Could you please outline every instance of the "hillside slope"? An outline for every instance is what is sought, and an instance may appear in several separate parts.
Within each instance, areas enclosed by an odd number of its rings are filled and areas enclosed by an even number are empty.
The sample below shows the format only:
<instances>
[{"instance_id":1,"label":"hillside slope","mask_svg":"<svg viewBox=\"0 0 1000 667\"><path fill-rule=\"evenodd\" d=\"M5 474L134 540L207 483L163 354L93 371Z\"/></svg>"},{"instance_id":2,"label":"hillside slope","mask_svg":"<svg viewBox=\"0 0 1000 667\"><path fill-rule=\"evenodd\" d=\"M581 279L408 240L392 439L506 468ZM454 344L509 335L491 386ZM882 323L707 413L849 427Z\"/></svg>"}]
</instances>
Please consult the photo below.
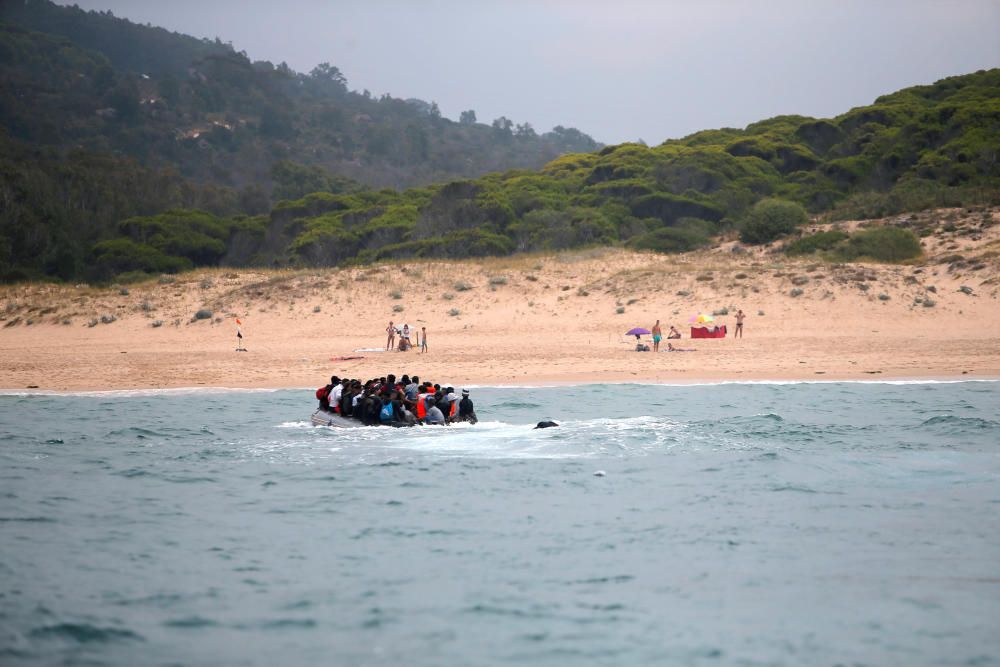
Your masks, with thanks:
<instances>
[{"instance_id":1,"label":"hillside slope","mask_svg":"<svg viewBox=\"0 0 1000 667\"><path fill-rule=\"evenodd\" d=\"M536 168L565 151L591 151L599 145L579 131L561 127L540 135L526 123L516 126L501 118L496 127L471 121L460 123L441 117L433 103L349 91L347 80L337 67L321 63L307 75L294 72L287 65L253 60L223 42L202 40L100 13L60 6L45 0L0 4L0 66L4 78L1 119L11 138L38 145L120 153L137 159L147 167L171 166L195 182L240 187L256 183L270 193L273 164L285 160L317 167L371 186L406 187L516 167ZM302 196L302 191L280 195Z\"/></svg>"},{"instance_id":2,"label":"hillside slope","mask_svg":"<svg viewBox=\"0 0 1000 667\"><path fill-rule=\"evenodd\" d=\"M748 244L798 232L809 214L832 218L873 217L950 205L983 206L1000 202L1000 69L976 72L898 91L830 119L783 115L746 126L703 131L653 147L630 143L600 149L585 135L561 127L543 136L501 118L493 126L442 119L432 104L354 93L336 68L323 64L307 75L250 59L230 47L39 0L2 5L7 24L0 26L0 114L7 132L0 143L0 278L127 279L203 266L323 266L414 258L464 258L611 244L673 253L705 247L738 233ZM847 260L863 255L873 242L841 235L809 240L804 246ZM915 228L879 242L899 242L910 251L883 256L899 261L921 253ZM360 182L403 184L416 174L436 182L407 189L372 189ZM491 169L487 175L455 179L465 170ZM509 169L525 160L541 167ZM23 26L53 30L51 34L32 33ZM158 48L139 49L140 38Z\"/></svg>"},{"instance_id":3,"label":"hillside slope","mask_svg":"<svg viewBox=\"0 0 1000 667\"><path fill-rule=\"evenodd\" d=\"M39 0L0 3L0 220L0 280L47 276L71 279L85 276L93 244L119 236L118 224L130 217L192 207L219 216L266 213L276 202L318 191L340 193L385 186L405 187L519 167L538 167L564 152L596 149L600 145L576 129L560 127L539 135L527 122L517 125L502 117L492 125L477 123L471 110L458 123L440 116L434 104L352 91L337 68L323 63L308 74L296 73L283 64L255 61L221 41L202 40L98 13Z\"/></svg>"},{"instance_id":4,"label":"hillside slope","mask_svg":"<svg viewBox=\"0 0 1000 667\"><path fill-rule=\"evenodd\" d=\"M632 144L607 147L596 153L564 155L537 171L513 171L422 189L354 195L315 195L277 205L263 225L256 260L288 264L331 265L347 261L368 262L391 258L483 256L621 243L664 252L679 252L709 245L718 235L736 231L759 209L758 202L775 199L830 217L870 217L947 205L985 205L1000 199L1000 69L949 78L935 84L903 90L834 118L777 117L737 129L710 130L654 147ZM919 252L914 235L907 241Z\"/></svg>"}]
</instances>

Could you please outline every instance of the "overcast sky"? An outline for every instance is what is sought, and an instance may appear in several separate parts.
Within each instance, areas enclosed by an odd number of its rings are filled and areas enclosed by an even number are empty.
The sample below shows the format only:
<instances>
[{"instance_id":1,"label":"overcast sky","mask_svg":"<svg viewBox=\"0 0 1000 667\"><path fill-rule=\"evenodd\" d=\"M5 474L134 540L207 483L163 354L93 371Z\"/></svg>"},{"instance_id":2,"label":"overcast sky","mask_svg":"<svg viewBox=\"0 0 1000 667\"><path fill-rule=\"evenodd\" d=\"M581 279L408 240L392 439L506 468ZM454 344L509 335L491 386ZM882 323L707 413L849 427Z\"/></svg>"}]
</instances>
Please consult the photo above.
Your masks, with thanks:
<instances>
[{"instance_id":1,"label":"overcast sky","mask_svg":"<svg viewBox=\"0 0 1000 667\"><path fill-rule=\"evenodd\" d=\"M652 144L712 127L737 127L781 113L827 117L873 101L879 95L956 74L1000 66L1000 0L528 0L168 0L74 0L83 9L111 10L115 15L201 37L221 37L256 60L285 61L295 70L307 72L322 61L340 67L352 89L437 101L444 115L457 120L460 111L474 108L481 123L502 115L545 132L556 125L573 126L608 144L640 139Z\"/></svg>"}]
</instances>

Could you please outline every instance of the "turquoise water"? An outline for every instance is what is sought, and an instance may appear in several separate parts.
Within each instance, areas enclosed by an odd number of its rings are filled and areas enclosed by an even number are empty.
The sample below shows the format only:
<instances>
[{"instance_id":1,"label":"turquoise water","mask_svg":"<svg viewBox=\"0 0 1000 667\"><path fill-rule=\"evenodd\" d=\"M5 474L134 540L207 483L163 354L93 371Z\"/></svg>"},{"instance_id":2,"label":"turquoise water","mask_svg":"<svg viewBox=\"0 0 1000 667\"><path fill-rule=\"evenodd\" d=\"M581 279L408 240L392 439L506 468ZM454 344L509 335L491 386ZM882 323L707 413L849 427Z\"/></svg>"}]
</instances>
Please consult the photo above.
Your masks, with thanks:
<instances>
[{"instance_id":1,"label":"turquoise water","mask_svg":"<svg viewBox=\"0 0 1000 667\"><path fill-rule=\"evenodd\" d=\"M480 388L472 391L482 423L475 427L332 430L306 424L314 402L309 391L0 396L0 665L308 665L1000 665L1000 383L970 382L913 384L814 383L693 386L596 385L562 388ZM532 431L532 424L550 417L562 426Z\"/></svg>"}]
</instances>

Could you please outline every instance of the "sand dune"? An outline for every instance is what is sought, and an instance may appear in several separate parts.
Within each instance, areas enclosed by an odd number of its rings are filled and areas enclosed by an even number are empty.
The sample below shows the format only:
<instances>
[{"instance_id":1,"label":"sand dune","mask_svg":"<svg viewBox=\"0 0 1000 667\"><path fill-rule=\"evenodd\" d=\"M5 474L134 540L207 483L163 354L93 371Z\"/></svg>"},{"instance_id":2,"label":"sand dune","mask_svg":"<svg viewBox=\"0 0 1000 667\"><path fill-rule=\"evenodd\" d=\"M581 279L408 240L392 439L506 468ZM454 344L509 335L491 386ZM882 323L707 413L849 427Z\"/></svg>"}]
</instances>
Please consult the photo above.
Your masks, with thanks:
<instances>
[{"instance_id":1,"label":"sand dune","mask_svg":"<svg viewBox=\"0 0 1000 667\"><path fill-rule=\"evenodd\" d=\"M936 234L925 239L926 258L909 265L843 264L787 258L776 248L744 249L732 241L704 251L672 257L610 249L460 262L412 261L365 268L281 271L231 269L202 271L131 285L102 288L32 284L0 287L0 386L7 389L67 390L207 386L234 387L318 387L331 373L361 378L403 372L455 385L570 383L609 381L677 382L732 379L1000 378L1000 224L1000 210L992 211L994 225L958 210L925 213L940 223ZM634 338L623 334L634 325L650 328L656 319L685 333L680 344L694 352L636 353ZM748 313L744 339L689 340L689 317L711 312L732 331L737 307ZM429 329L429 353L355 350L384 347L388 321ZM236 318L241 320L247 352L236 352ZM193 319L202 308L213 312L207 319Z\"/></svg>"}]
</instances>

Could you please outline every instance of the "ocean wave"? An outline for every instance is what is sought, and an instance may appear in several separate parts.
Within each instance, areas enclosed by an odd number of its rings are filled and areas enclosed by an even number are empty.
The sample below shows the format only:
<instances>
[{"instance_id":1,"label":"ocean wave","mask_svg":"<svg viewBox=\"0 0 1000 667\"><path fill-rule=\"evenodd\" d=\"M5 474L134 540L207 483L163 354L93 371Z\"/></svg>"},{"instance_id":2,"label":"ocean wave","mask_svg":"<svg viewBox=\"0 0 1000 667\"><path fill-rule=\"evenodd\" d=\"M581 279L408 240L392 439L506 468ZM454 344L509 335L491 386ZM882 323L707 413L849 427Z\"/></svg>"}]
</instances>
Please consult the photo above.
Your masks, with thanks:
<instances>
[{"instance_id":1,"label":"ocean wave","mask_svg":"<svg viewBox=\"0 0 1000 667\"><path fill-rule=\"evenodd\" d=\"M198 616L187 616L178 618L170 619L163 622L163 626L174 628L195 628L216 627L220 624L215 621Z\"/></svg>"},{"instance_id":2,"label":"ocean wave","mask_svg":"<svg viewBox=\"0 0 1000 667\"><path fill-rule=\"evenodd\" d=\"M971 430L976 431L1000 429L1000 423L995 421L976 417L961 417L950 415L938 415L925 420L915 427L910 427L916 429L934 428L943 427L949 429L949 433L953 433Z\"/></svg>"},{"instance_id":3,"label":"ocean wave","mask_svg":"<svg viewBox=\"0 0 1000 667\"><path fill-rule=\"evenodd\" d=\"M69 639L79 643L90 643L94 642L103 643L119 641L145 641L142 636L126 628L108 627L100 627L86 623L75 623L65 622L57 624L35 628L28 633L29 637L38 639L51 638Z\"/></svg>"}]
</instances>

